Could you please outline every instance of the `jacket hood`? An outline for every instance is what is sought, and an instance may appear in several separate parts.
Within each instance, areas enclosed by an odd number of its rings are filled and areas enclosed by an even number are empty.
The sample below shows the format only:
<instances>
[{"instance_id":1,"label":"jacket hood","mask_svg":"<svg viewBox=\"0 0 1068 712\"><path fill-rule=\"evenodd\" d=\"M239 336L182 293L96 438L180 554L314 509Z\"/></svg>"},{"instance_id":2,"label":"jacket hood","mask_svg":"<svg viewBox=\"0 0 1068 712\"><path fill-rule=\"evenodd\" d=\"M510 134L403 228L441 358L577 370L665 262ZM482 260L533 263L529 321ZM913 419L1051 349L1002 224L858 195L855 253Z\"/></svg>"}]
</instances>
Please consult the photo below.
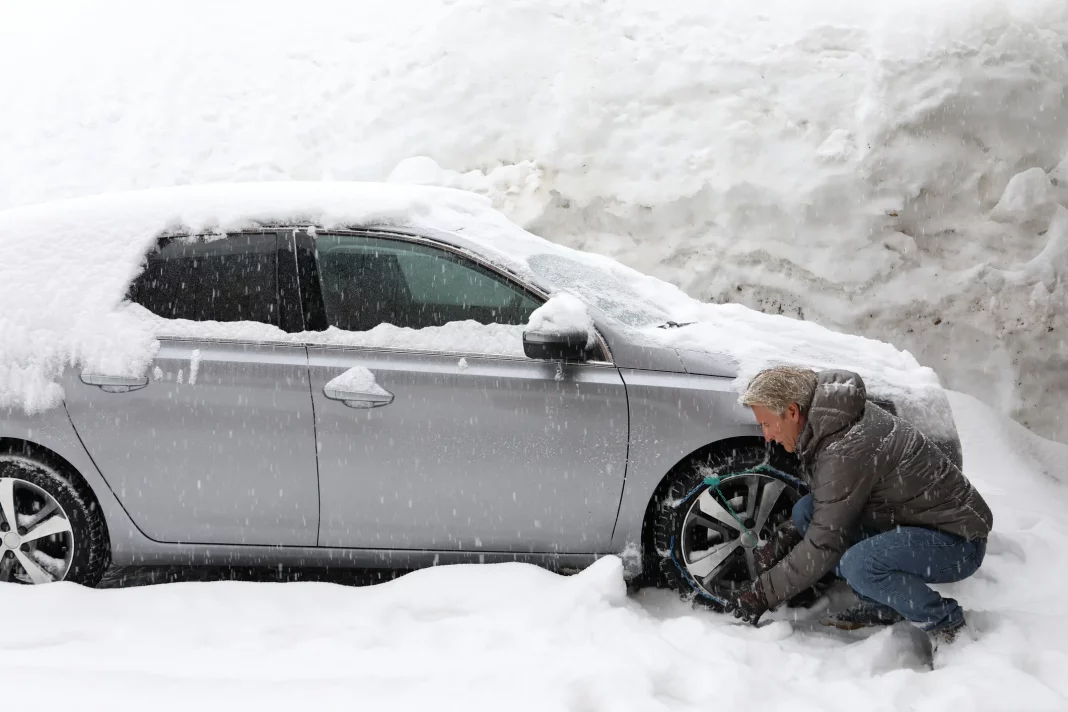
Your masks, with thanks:
<instances>
[{"instance_id":1,"label":"jacket hood","mask_svg":"<svg viewBox=\"0 0 1068 712\"><path fill-rule=\"evenodd\" d=\"M805 459L810 459L825 438L844 429L856 422L864 415L867 397L866 388L860 376L853 372L842 370L829 370L818 372L816 388L807 415L807 423L798 439L798 450Z\"/></svg>"}]
</instances>

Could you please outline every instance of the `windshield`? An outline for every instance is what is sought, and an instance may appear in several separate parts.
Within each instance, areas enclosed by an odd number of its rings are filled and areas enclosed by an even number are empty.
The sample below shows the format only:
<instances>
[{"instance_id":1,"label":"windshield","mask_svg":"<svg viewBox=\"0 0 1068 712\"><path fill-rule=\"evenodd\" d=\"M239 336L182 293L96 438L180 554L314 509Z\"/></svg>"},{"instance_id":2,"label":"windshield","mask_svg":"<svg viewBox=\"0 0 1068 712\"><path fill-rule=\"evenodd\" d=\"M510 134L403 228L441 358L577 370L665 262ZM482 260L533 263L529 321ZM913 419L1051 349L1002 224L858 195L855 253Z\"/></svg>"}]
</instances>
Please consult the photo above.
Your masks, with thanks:
<instances>
[{"instance_id":1,"label":"windshield","mask_svg":"<svg viewBox=\"0 0 1068 712\"><path fill-rule=\"evenodd\" d=\"M666 313L639 295L627 284L608 272L559 255L540 254L530 257L527 261L532 271L553 289L571 292L610 317L631 327L642 327L664 323L669 318Z\"/></svg>"}]
</instances>

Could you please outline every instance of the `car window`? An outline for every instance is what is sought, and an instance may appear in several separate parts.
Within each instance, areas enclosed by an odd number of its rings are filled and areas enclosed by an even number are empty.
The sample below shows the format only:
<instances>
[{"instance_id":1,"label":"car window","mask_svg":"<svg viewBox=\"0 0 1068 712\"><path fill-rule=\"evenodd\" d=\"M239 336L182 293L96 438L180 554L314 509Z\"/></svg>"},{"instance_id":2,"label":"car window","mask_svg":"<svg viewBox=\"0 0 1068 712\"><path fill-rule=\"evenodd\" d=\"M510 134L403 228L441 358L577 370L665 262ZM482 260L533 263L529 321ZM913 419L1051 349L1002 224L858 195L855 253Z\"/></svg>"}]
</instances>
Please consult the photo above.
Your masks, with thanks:
<instances>
[{"instance_id":1,"label":"car window","mask_svg":"<svg viewBox=\"0 0 1068 712\"><path fill-rule=\"evenodd\" d=\"M349 331L365 331L383 323L416 329L467 320L488 323L524 325L541 302L532 294L491 271L454 253L420 244L367 236L345 235L319 235L314 241L327 320L330 325Z\"/></svg>"},{"instance_id":2,"label":"car window","mask_svg":"<svg viewBox=\"0 0 1068 712\"><path fill-rule=\"evenodd\" d=\"M276 325L278 320L277 259L275 234L238 234L224 237L178 237L161 239L156 249L147 255L145 270L131 285L127 298L161 317L199 321L253 321Z\"/></svg>"}]
</instances>

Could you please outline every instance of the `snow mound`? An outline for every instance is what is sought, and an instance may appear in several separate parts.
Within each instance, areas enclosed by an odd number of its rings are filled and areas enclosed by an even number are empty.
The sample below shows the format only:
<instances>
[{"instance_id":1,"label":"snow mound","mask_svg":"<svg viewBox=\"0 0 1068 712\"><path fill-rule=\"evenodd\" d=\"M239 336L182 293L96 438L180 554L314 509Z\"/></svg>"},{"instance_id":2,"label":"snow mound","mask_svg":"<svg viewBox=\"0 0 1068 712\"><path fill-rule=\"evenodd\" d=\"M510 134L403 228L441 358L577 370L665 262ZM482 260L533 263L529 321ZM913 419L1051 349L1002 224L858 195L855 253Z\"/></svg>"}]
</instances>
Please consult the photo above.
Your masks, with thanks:
<instances>
[{"instance_id":1,"label":"snow mound","mask_svg":"<svg viewBox=\"0 0 1068 712\"><path fill-rule=\"evenodd\" d=\"M323 709L350 707L355 693L363 706L388 709L543 710L741 710L806 708L847 712L875 704L880 709L1061 712L1068 696L1068 621L1062 601L1062 572L1068 568L1068 533L1063 514L1068 508L1068 447L1037 437L966 395L950 394L963 439L968 474L994 509L995 523L985 563L972 579L938 588L959 600L977 637L939 654L932 672L908 637L889 629L869 635L832 634L805 620L821 611L776 611L773 621L756 630L725 616L695 611L669 592L648 590L627 598L621 561L612 555L570 578L520 564L449 566L423 570L384 584L356 589L321 583L186 583L117 590L91 590L64 583L35 588L1 584L0 601L8 610L44 610L49 615L9 617L4 632L6 699L15 708L34 706L47 688L51 704L77 706L87 700L106 700L110 709L236 709L292 709L312 699Z\"/></svg>"},{"instance_id":2,"label":"snow mound","mask_svg":"<svg viewBox=\"0 0 1068 712\"><path fill-rule=\"evenodd\" d=\"M1009 222L1022 222L1034 220L1047 224L1058 206L1056 192L1053 185L1043 169L1036 167L1015 175L1010 180L1001 198L990 213L994 220Z\"/></svg>"}]
</instances>

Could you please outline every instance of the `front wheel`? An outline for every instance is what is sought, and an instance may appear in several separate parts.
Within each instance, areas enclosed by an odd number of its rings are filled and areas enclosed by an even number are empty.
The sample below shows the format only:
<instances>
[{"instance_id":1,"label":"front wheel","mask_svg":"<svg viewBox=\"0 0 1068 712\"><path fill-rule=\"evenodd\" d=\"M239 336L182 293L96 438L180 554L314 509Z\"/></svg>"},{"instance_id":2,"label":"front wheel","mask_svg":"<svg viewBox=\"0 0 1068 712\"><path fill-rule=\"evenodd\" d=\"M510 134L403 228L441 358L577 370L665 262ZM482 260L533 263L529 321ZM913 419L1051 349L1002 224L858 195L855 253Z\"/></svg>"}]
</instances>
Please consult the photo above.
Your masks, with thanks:
<instances>
[{"instance_id":1,"label":"front wheel","mask_svg":"<svg viewBox=\"0 0 1068 712\"><path fill-rule=\"evenodd\" d=\"M19 454L0 452L0 582L39 584L66 580L93 586L100 580L111 558L105 521L93 496L84 482L45 462Z\"/></svg>"},{"instance_id":2,"label":"front wheel","mask_svg":"<svg viewBox=\"0 0 1068 712\"><path fill-rule=\"evenodd\" d=\"M766 454L763 448L743 446L682 465L670 474L670 484L656 505L653 536L663 581L684 595L699 596L715 604L720 599L715 590L736 590L752 582L758 575L756 551L768 545L776 528L791 517L793 507L802 494L802 483L790 474L765 463ZM709 477L719 478L714 487L705 483Z\"/></svg>"}]
</instances>

